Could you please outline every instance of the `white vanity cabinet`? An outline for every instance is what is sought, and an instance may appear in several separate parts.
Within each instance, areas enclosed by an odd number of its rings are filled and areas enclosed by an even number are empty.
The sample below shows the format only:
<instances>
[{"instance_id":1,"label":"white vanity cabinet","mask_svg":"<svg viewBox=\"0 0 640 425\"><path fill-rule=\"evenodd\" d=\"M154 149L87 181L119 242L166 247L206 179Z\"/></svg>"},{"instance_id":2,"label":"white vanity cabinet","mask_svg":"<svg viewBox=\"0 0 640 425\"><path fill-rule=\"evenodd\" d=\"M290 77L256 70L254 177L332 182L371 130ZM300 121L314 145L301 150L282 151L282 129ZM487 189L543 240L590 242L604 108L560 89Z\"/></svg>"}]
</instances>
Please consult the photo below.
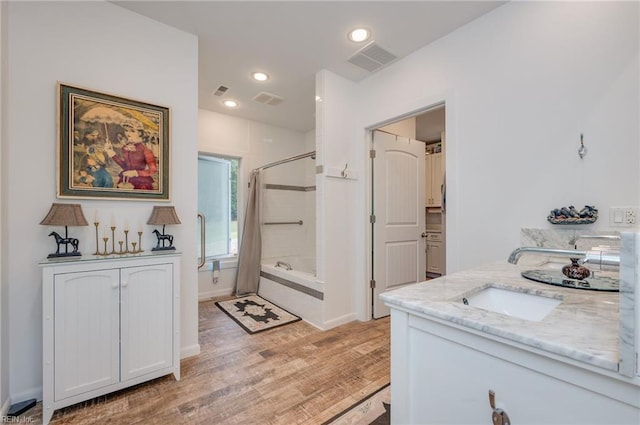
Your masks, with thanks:
<instances>
[{"instance_id":1,"label":"white vanity cabinet","mask_svg":"<svg viewBox=\"0 0 640 425\"><path fill-rule=\"evenodd\" d=\"M110 258L91 257L74 260L45 261L41 263L43 276L43 423L47 424L56 409L73 404L168 374L180 379L179 347L180 337L179 330L180 256L176 254L149 254L128 257Z\"/></svg>"},{"instance_id":2,"label":"white vanity cabinet","mask_svg":"<svg viewBox=\"0 0 640 425\"><path fill-rule=\"evenodd\" d=\"M504 410L513 424L529 425L550 424L564 425L601 424L640 424L640 388L634 380L622 377L616 373L583 366L578 362L562 361L556 356L546 354L439 319L423 317L392 307L391 314L391 381L392 423L405 424L492 424L492 411L489 402L489 390L494 390L496 407Z\"/></svg>"}]
</instances>

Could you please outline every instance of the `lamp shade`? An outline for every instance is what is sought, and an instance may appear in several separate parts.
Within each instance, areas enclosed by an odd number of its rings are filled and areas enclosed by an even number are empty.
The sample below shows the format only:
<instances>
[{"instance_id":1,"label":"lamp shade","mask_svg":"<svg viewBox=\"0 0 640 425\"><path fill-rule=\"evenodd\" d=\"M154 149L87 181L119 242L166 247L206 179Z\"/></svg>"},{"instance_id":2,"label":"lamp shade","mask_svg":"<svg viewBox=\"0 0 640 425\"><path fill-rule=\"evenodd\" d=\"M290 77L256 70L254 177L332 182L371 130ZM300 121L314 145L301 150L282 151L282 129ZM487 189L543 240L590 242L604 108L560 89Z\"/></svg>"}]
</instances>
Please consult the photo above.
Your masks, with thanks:
<instances>
[{"instance_id":1,"label":"lamp shade","mask_svg":"<svg viewBox=\"0 0 640 425\"><path fill-rule=\"evenodd\" d=\"M173 206L154 206L150 217L147 222L147 224L154 225L179 224L181 223Z\"/></svg>"},{"instance_id":2,"label":"lamp shade","mask_svg":"<svg viewBox=\"0 0 640 425\"><path fill-rule=\"evenodd\" d=\"M42 225L65 226L87 226L88 223L83 214L82 209L80 204L69 204L53 203L48 213L40 223Z\"/></svg>"}]
</instances>

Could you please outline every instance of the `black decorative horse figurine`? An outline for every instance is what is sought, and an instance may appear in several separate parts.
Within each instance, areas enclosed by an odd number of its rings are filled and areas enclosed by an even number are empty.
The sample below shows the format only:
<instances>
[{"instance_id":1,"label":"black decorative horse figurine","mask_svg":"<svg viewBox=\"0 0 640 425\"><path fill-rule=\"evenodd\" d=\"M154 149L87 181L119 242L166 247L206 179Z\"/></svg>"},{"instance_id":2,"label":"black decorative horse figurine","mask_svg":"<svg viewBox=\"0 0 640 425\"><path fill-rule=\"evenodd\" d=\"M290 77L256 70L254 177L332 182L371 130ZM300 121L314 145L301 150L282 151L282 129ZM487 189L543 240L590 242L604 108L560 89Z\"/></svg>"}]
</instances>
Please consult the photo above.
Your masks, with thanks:
<instances>
[{"instance_id":1,"label":"black decorative horse figurine","mask_svg":"<svg viewBox=\"0 0 640 425\"><path fill-rule=\"evenodd\" d=\"M75 238L66 237L64 238L54 231L53 231L47 236L54 236L57 244L57 248L56 252L48 255L48 258L58 257L73 256L81 256L80 252L78 252L79 240ZM65 252L61 254L60 249L61 245L65 245ZM69 243L73 249L72 253L68 251L68 247Z\"/></svg>"},{"instance_id":2,"label":"black decorative horse figurine","mask_svg":"<svg viewBox=\"0 0 640 425\"><path fill-rule=\"evenodd\" d=\"M157 243L156 247L152 248L152 251L165 250L174 250L175 248L173 245L173 235L165 234L163 228L163 233L160 233L157 229L153 231L157 238ZM165 242L168 242L169 246L165 246Z\"/></svg>"}]
</instances>

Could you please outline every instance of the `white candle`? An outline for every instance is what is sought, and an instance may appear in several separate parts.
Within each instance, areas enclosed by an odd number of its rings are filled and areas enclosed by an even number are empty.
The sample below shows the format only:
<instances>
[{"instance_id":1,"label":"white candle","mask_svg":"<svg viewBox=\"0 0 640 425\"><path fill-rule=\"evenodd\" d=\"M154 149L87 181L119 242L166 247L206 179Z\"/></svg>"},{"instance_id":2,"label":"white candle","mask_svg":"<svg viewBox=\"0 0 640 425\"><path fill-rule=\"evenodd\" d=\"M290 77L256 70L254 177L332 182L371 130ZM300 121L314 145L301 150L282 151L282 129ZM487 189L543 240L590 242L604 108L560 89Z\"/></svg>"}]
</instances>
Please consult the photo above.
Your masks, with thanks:
<instances>
[{"instance_id":1,"label":"white candle","mask_svg":"<svg viewBox=\"0 0 640 425\"><path fill-rule=\"evenodd\" d=\"M97 208L94 212L94 223L98 223L98 213Z\"/></svg>"}]
</instances>

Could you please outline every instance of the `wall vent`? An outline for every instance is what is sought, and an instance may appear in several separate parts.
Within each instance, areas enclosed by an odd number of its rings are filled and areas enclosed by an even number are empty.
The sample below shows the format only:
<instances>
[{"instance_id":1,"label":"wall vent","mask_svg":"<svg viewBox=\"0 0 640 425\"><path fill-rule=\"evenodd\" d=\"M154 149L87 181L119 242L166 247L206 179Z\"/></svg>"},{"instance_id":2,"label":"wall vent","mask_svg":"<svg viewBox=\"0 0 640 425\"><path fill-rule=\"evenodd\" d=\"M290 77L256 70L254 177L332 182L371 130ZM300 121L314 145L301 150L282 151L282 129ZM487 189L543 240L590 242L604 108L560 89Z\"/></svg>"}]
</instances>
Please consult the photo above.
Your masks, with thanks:
<instances>
[{"instance_id":1,"label":"wall vent","mask_svg":"<svg viewBox=\"0 0 640 425\"><path fill-rule=\"evenodd\" d=\"M370 72L372 72L394 61L398 57L373 42L372 41L361 49L348 59L349 62Z\"/></svg>"},{"instance_id":2,"label":"wall vent","mask_svg":"<svg viewBox=\"0 0 640 425\"><path fill-rule=\"evenodd\" d=\"M214 93L215 96L221 96L226 93L226 92L228 89L229 88L222 85L220 85Z\"/></svg>"},{"instance_id":3,"label":"wall vent","mask_svg":"<svg viewBox=\"0 0 640 425\"><path fill-rule=\"evenodd\" d=\"M256 102L273 106L275 106L281 103L284 99L281 97L271 93L265 92L260 92L251 100L256 101Z\"/></svg>"}]
</instances>

